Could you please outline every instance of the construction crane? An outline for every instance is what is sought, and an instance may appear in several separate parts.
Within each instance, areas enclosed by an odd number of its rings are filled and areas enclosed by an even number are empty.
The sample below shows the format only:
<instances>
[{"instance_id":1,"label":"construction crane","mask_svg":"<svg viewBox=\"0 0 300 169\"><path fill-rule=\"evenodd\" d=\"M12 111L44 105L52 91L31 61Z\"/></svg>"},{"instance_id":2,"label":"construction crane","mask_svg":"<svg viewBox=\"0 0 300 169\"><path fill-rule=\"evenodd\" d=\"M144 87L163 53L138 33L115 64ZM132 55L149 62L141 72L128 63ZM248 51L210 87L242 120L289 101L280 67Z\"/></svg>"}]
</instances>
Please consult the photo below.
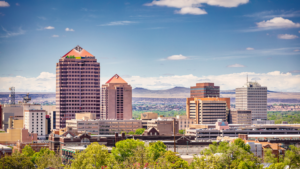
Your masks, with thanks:
<instances>
[{"instance_id":1,"label":"construction crane","mask_svg":"<svg viewBox=\"0 0 300 169\"><path fill-rule=\"evenodd\" d=\"M15 87L10 87L9 89L11 93L10 94L9 96L11 100L10 99L10 104L15 105Z\"/></svg>"}]
</instances>

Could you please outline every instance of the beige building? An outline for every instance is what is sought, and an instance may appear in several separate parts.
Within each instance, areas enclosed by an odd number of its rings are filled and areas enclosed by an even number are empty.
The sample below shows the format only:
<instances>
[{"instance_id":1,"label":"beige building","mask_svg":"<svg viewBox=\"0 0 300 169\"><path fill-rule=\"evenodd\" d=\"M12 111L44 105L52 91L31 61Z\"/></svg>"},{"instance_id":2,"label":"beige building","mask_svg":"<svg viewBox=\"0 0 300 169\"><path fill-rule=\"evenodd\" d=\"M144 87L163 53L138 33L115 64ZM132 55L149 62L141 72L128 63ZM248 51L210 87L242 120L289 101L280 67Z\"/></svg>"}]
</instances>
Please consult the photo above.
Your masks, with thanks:
<instances>
[{"instance_id":1,"label":"beige building","mask_svg":"<svg viewBox=\"0 0 300 169\"><path fill-rule=\"evenodd\" d=\"M171 118L173 119L156 119L148 120L146 124L142 124L147 126L144 126L142 127L148 129L153 127L154 128L159 132L159 135L173 135L173 120L176 118ZM178 134L179 130L179 124L177 120L175 120L175 134Z\"/></svg>"},{"instance_id":2,"label":"beige building","mask_svg":"<svg viewBox=\"0 0 300 169\"><path fill-rule=\"evenodd\" d=\"M132 87L124 80L118 75L116 74L103 85L102 84L101 113L100 119L108 119L123 120L127 120L132 119Z\"/></svg>"},{"instance_id":3,"label":"beige building","mask_svg":"<svg viewBox=\"0 0 300 169\"><path fill-rule=\"evenodd\" d=\"M251 111L249 110L237 110L233 111L230 111L229 122L232 124L247 124L251 125L252 123L252 118Z\"/></svg>"},{"instance_id":4,"label":"beige building","mask_svg":"<svg viewBox=\"0 0 300 169\"><path fill-rule=\"evenodd\" d=\"M87 112L82 112L84 113L76 113L75 115L75 119L80 120L84 120L88 119L95 120L96 118L96 114L91 113Z\"/></svg>"},{"instance_id":5,"label":"beige building","mask_svg":"<svg viewBox=\"0 0 300 169\"><path fill-rule=\"evenodd\" d=\"M187 98L186 109L188 118L196 120L196 124L212 124L217 123L218 119L222 119L222 121L227 121L228 113L229 115L230 105L230 98Z\"/></svg>"},{"instance_id":6,"label":"beige building","mask_svg":"<svg viewBox=\"0 0 300 169\"><path fill-rule=\"evenodd\" d=\"M41 109L41 105L39 104L21 103L19 104L12 105L8 104L4 104L2 108L2 124L3 124L2 128L3 128L5 132L8 127L8 120L10 116L11 116L15 117L19 119L23 119L24 115L24 111L26 110L33 109Z\"/></svg>"},{"instance_id":7,"label":"beige building","mask_svg":"<svg viewBox=\"0 0 300 169\"><path fill-rule=\"evenodd\" d=\"M144 112L146 113L142 113L141 116L141 120L146 120L157 119L158 118L158 114L153 112Z\"/></svg>"},{"instance_id":8,"label":"beige building","mask_svg":"<svg viewBox=\"0 0 300 169\"><path fill-rule=\"evenodd\" d=\"M236 110L251 110L252 114L252 120L262 119L263 120L267 120L267 87L262 87L259 83L255 82L247 82L244 86L240 88L236 88L236 97L235 102L236 106Z\"/></svg>"},{"instance_id":9,"label":"beige building","mask_svg":"<svg viewBox=\"0 0 300 169\"><path fill-rule=\"evenodd\" d=\"M179 130L185 130L185 129L190 127L190 125L195 124L196 124L196 120L194 119L188 119L186 115L180 115L182 116L177 115L176 117L176 121L178 121ZM158 117L158 119L172 119L175 117Z\"/></svg>"},{"instance_id":10,"label":"beige building","mask_svg":"<svg viewBox=\"0 0 300 169\"><path fill-rule=\"evenodd\" d=\"M76 114L76 119L71 120L67 120L67 128L70 128L79 132L83 132L85 131L92 134L100 135L115 134L115 132L121 133L123 131L127 132L134 131L137 129L142 128L142 120L106 120L102 119L100 120L95 118L92 113L78 113L80 114Z\"/></svg>"},{"instance_id":11,"label":"beige building","mask_svg":"<svg viewBox=\"0 0 300 169\"><path fill-rule=\"evenodd\" d=\"M14 117L10 117L9 121L11 121L11 125L13 125L8 127L10 128L7 128L7 132L5 133L0 133L0 143L10 143L14 144L18 141L20 141L26 143L34 141L38 140L37 139L37 134L35 133L29 133L28 129L24 129L23 122L23 121L24 120L15 118L16 119L11 119Z\"/></svg>"}]
</instances>

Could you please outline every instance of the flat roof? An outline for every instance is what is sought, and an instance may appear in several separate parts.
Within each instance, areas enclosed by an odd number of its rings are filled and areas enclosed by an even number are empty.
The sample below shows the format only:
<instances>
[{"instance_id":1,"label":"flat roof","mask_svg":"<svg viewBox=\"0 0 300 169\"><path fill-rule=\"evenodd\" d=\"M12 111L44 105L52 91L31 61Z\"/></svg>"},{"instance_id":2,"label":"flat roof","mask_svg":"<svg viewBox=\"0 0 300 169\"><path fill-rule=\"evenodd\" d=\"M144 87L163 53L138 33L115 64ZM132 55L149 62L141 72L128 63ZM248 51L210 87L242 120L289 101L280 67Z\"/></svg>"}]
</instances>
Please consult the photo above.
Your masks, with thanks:
<instances>
[{"instance_id":1,"label":"flat roof","mask_svg":"<svg viewBox=\"0 0 300 169\"><path fill-rule=\"evenodd\" d=\"M0 144L0 149L1 151L3 147L3 150L11 150L13 149L7 146L3 145Z\"/></svg>"},{"instance_id":2,"label":"flat roof","mask_svg":"<svg viewBox=\"0 0 300 169\"><path fill-rule=\"evenodd\" d=\"M285 135L287 134L281 135L265 135L261 134L259 135L248 135L248 139L249 137L252 138L278 138L287 137L300 138L300 135L299 134L291 135Z\"/></svg>"}]
</instances>

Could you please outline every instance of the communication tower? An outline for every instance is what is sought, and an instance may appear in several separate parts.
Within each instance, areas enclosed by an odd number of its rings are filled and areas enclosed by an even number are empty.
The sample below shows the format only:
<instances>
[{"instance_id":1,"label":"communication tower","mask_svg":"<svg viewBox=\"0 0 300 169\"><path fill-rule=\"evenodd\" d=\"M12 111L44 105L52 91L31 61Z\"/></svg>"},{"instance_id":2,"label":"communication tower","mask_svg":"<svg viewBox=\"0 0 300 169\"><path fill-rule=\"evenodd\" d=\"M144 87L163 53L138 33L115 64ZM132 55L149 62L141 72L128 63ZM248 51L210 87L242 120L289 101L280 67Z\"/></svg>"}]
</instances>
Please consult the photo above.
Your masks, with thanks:
<instances>
[{"instance_id":1,"label":"communication tower","mask_svg":"<svg viewBox=\"0 0 300 169\"><path fill-rule=\"evenodd\" d=\"M23 97L23 103L28 103L31 99L31 97L29 97L29 93L27 93L27 95Z\"/></svg>"}]
</instances>

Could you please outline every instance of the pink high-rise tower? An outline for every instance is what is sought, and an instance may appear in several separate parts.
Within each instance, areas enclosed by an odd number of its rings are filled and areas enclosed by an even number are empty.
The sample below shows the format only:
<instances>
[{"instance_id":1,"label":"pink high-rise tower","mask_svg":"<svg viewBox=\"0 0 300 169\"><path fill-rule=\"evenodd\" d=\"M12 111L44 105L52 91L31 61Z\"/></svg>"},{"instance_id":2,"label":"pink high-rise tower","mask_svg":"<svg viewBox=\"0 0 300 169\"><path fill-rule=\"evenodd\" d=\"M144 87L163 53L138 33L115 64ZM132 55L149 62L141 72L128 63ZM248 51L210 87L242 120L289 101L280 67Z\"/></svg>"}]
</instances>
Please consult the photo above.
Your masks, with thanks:
<instances>
[{"instance_id":1,"label":"pink high-rise tower","mask_svg":"<svg viewBox=\"0 0 300 169\"><path fill-rule=\"evenodd\" d=\"M75 119L75 113L88 112L95 113L97 118L100 118L100 63L98 63L94 56L79 46L76 47L60 58L59 61L56 65L56 110L57 108L56 117L56 124L57 128L64 128L66 125L66 120Z\"/></svg>"}]
</instances>

